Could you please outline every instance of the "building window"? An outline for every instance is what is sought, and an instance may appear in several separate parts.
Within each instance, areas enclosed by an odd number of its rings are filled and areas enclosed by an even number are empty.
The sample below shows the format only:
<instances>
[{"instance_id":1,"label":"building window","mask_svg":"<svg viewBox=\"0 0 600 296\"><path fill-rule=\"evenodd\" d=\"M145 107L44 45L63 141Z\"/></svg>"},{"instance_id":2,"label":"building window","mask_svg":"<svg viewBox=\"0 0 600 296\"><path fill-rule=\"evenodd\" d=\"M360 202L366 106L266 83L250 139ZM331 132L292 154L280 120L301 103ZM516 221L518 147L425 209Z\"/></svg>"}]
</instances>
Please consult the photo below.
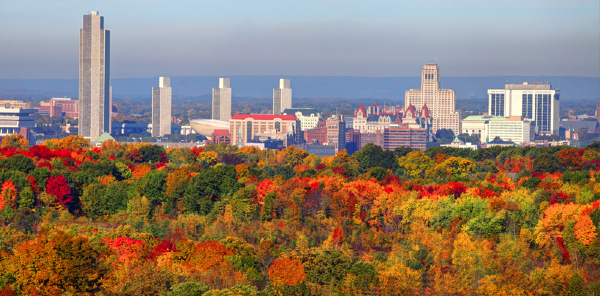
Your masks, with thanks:
<instances>
[{"instance_id":1,"label":"building window","mask_svg":"<svg viewBox=\"0 0 600 296\"><path fill-rule=\"evenodd\" d=\"M531 94L523 94L522 97L522 116L525 118L529 119L533 119L533 95Z\"/></svg>"}]
</instances>

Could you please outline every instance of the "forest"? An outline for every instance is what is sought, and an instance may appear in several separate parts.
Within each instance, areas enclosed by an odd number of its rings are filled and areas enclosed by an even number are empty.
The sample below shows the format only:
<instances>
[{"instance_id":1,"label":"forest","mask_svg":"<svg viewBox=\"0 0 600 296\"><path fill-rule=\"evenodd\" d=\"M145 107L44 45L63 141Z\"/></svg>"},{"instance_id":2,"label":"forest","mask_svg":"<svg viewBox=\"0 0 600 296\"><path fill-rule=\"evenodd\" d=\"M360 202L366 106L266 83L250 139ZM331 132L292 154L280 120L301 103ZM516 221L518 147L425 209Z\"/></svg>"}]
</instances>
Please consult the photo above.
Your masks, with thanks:
<instances>
[{"instance_id":1,"label":"forest","mask_svg":"<svg viewBox=\"0 0 600 296\"><path fill-rule=\"evenodd\" d=\"M345 151L331 157L320 157L290 146L280 151L216 144L190 149L164 148L146 143L123 144L110 140L97 147L78 136L50 140L31 147L18 134L3 138L0 150L0 295L336 295L600 295L600 142L578 149L572 147L461 149L437 147L422 151L400 148L388 152L371 144L350 156Z\"/></svg>"}]
</instances>

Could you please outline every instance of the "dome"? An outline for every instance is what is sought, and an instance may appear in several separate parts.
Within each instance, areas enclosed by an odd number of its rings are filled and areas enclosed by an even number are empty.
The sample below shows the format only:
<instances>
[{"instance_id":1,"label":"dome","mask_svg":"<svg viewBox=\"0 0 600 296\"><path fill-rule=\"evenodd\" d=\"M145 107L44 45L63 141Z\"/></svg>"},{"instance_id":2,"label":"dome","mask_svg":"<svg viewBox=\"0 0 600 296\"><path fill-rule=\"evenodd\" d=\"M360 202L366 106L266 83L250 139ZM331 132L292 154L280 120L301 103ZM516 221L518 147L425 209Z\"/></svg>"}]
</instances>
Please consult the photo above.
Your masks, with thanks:
<instances>
[{"instance_id":1,"label":"dome","mask_svg":"<svg viewBox=\"0 0 600 296\"><path fill-rule=\"evenodd\" d=\"M229 122L225 121L209 119L194 119L190 121L190 125L195 132L205 137L210 138L215 129L225 129L229 130Z\"/></svg>"}]
</instances>

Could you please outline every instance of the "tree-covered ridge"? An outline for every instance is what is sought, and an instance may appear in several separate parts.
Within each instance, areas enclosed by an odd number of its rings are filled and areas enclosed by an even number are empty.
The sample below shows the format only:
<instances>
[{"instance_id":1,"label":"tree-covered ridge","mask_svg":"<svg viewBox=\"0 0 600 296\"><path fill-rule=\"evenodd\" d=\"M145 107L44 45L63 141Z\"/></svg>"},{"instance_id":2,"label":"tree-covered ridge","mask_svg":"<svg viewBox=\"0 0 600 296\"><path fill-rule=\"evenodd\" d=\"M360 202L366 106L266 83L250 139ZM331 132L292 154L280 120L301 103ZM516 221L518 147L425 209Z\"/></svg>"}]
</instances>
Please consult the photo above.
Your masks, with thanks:
<instances>
[{"instance_id":1,"label":"tree-covered ridge","mask_svg":"<svg viewBox=\"0 0 600 296\"><path fill-rule=\"evenodd\" d=\"M597 143L580 150L567 147L535 148L493 148L479 150L432 148L424 152L406 148L387 151L370 144L351 156L343 152L333 157L322 158L292 147L279 151L221 145L190 149L166 149L148 144L124 145L108 140L98 149L76 136L29 147L15 135L4 138L0 152L0 295L426 295L600 295L600 155Z\"/></svg>"}]
</instances>

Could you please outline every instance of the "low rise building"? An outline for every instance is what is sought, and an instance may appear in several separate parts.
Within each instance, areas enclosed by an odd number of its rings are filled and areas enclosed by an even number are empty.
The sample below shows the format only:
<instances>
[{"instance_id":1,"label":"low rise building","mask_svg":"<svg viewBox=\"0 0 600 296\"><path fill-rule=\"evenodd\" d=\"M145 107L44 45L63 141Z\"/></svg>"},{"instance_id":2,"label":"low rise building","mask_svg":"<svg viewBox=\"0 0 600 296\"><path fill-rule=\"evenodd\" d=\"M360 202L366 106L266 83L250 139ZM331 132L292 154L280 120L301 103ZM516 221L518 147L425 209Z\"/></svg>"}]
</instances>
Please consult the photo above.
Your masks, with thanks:
<instances>
[{"instance_id":1,"label":"low rise building","mask_svg":"<svg viewBox=\"0 0 600 296\"><path fill-rule=\"evenodd\" d=\"M335 146L330 145L312 144L303 144L298 146L298 148L300 148L306 151L311 154L321 156L319 157L324 157L335 156L336 154L336 150Z\"/></svg>"},{"instance_id":2,"label":"low rise building","mask_svg":"<svg viewBox=\"0 0 600 296\"><path fill-rule=\"evenodd\" d=\"M491 120L486 123L485 132L485 142L489 144L491 140L498 138L504 141L512 142L519 145L525 142L532 142L535 138L535 130L532 125L532 121L525 120L519 116L512 116L503 120Z\"/></svg>"},{"instance_id":3,"label":"low rise building","mask_svg":"<svg viewBox=\"0 0 600 296\"><path fill-rule=\"evenodd\" d=\"M317 144L315 143L323 144L327 142L327 128L325 127L315 127L304 132L304 139L305 143L312 144Z\"/></svg>"},{"instance_id":4,"label":"low rise building","mask_svg":"<svg viewBox=\"0 0 600 296\"><path fill-rule=\"evenodd\" d=\"M36 127L35 117L31 116L38 111L36 109L8 108L0 106L0 137L4 137L11 134L21 134L31 145L35 144L35 135L31 130Z\"/></svg>"},{"instance_id":5,"label":"low rise building","mask_svg":"<svg viewBox=\"0 0 600 296\"><path fill-rule=\"evenodd\" d=\"M427 146L428 138L428 130L423 128L412 128L407 124L394 124L385 129L383 133L383 139L382 148L386 150L393 150L400 147L407 147L418 150L426 150Z\"/></svg>"},{"instance_id":6,"label":"low rise building","mask_svg":"<svg viewBox=\"0 0 600 296\"><path fill-rule=\"evenodd\" d=\"M52 98L45 102L40 102L40 107L39 111L40 115L52 117L57 116L66 116L74 118L79 118L79 100L73 100L70 98Z\"/></svg>"},{"instance_id":7,"label":"low rise building","mask_svg":"<svg viewBox=\"0 0 600 296\"><path fill-rule=\"evenodd\" d=\"M318 126L318 122L322 120L321 114L314 108L287 108L283 111L282 115L295 115L300 122L300 130L305 131Z\"/></svg>"},{"instance_id":8,"label":"low rise building","mask_svg":"<svg viewBox=\"0 0 600 296\"><path fill-rule=\"evenodd\" d=\"M17 108L28 109L32 109L32 106L31 102L25 102L21 100L0 100L0 106L2 106L8 108Z\"/></svg>"},{"instance_id":9,"label":"low rise building","mask_svg":"<svg viewBox=\"0 0 600 296\"><path fill-rule=\"evenodd\" d=\"M229 145L230 143L231 145L231 135L228 129L218 129L213 132L211 139L212 137L212 143L216 144L225 143Z\"/></svg>"},{"instance_id":10,"label":"low rise building","mask_svg":"<svg viewBox=\"0 0 600 296\"><path fill-rule=\"evenodd\" d=\"M251 114L235 114L229 122L230 124L231 144L241 146L247 143L255 141L276 140L283 141L284 147L302 142L300 130L300 122L295 115L273 115Z\"/></svg>"},{"instance_id":11,"label":"low rise building","mask_svg":"<svg viewBox=\"0 0 600 296\"><path fill-rule=\"evenodd\" d=\"M445 144L439 146L446 147L456 148L463 149L471 149L476 150L479 148L478 146L468 142L466 143L458 138L457 136L452 143L446 144Z\"/></svg>"}]
</instances>

